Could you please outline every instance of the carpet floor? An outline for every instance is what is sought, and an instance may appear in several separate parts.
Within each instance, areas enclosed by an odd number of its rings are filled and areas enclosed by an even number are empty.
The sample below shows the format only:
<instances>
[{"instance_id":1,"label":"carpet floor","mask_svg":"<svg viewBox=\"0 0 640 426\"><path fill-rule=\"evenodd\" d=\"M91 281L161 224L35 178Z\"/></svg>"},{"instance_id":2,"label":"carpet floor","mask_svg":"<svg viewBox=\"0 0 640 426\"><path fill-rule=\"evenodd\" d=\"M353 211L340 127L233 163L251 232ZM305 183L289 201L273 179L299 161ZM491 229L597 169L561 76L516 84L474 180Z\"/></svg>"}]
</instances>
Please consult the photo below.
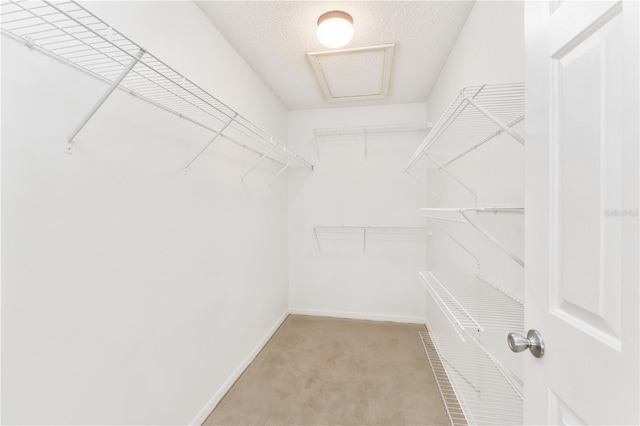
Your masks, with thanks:
<instances>
[{"instance_id":1,"label":"carpet floor","mask_svg":"<svg viewBox=\"0 0 640 426\"><path fill-rule=\"evenodd\" d=\"M418 335L426 327L419 325L290 315L204 423L209 425L446 425L447 420Z\"/></svg>"}]
</instances>

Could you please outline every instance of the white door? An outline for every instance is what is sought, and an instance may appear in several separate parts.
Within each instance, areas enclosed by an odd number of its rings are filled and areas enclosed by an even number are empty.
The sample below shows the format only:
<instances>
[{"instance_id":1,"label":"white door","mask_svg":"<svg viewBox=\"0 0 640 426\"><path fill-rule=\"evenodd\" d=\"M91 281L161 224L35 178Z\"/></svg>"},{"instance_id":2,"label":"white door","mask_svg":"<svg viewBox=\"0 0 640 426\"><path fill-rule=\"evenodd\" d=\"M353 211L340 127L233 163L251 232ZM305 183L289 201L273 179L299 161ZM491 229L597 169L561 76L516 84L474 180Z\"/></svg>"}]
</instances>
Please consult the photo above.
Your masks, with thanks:
<instances>
[{"instance_id":1,"label":"white door","mask_svg":"<svg viewBox=\"0 0 640 426\"><path fill-rule=\"evenodd\" d=\"M539 329L546 346L545 356L536 359L528 351L518 355L525 357L525 423L532 424L640 424L639 355L639 197L639 88L638 47L639 5L637 1L622 2L532 1L525 5L526 77L526 248L525 323L528 329Z\"/></svg>"}]
</instances>

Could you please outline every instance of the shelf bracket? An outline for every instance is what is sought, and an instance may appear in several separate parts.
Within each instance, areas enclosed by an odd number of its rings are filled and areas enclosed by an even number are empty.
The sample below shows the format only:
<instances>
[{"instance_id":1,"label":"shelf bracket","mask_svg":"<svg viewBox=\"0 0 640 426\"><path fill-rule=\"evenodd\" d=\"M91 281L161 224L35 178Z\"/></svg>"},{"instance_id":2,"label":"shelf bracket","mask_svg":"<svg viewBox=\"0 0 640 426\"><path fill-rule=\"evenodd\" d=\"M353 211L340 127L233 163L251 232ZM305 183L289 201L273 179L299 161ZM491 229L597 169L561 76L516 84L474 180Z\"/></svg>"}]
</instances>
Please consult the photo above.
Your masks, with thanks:
<instances>
[{"instance_id":1,"label":"shelf bracket","mask_svg":"<svg viewBox=\"0 0 640 426\"><path fill-rule=\"evenodd\" d=\"M367 229L365 228L363 228L363 253L366 253L366 245Z\"/></svg>"},{"instance_id":2,"label":"shelf bracket","mask_svg":"<svg viewBox=\"0 0 640 426\"><path fill-rule=\"evenodd\" d=\"M456 238L448 232L432 218L428 218L430 222L451 239L461 248L475 260L479 269L480 263L480 261L478 257L473 253L463 244Z\"/></svg>"},{"instance_id":3,"label":"shelf bracket","mask_svg":"<svg viewBox=\"0 0 640 426\"><path fill-rule=\"evenodd\" d=\"M315 129L314 130L314 134L315 146L316 150L317 158L320 159L319 148L319 142L317 133Z\"/></svg>"},{"instance_id":4,"label":"shelf bracket","mask_svg":"<svg viewBox=\"0 0 640 426\"><path fill-rule=\"evenodd\" d=\"M318 251L321 252L321 248L318 235L317 232L317 228L315 227L313 228L317 244L318 248Z\"/></svg>"},{"instance_id":5,"label":"shelf bracket","mask_svg":"<svg viewBox=\"0 0 640 426\"><path fill-rule=\"evenodd\" d=\"M368 138L366 125L363 130L364 138L364 155L365 159L367 158L368 154L368 148L367 143L368 145Z\"/></svg>"},{"instance_id":6,"label":"shelf bracket","mask_svg":"<svg viewBox=\"0 0 640 426\"><path fill-rule=\"evenodd\" d=\"M470 148L459 154L442 165L447 166L461 158L480 147L494 138L498 136L504 132L504 129L499 129L479 142L475 144ZM523 115L507 125L511 127L525 119Z\"/></svg>"},{"instance_id":7,"label":"shelf bracket","mask_svg":"<svg viewBox=\"0 0 640 426\"><path fill-rule=\"evenodd\" d=\"M439 201L441 198L436 192L432 190L428 187L426 187L427 192L433 195Z\"/></svg>"},{"instance_id":8,"label":"shelf bracket","mask_svg":"<svg viewBox=\"0 0 640 426\"><path fill-rule=\"evenodd\" d=\"M219 131L217 131L213 137L197 155L185 166L185 170L189 170L188 169L191 165L204 151L208 149L211 144L218 138L235 119L238 114L236 113L231 117L229 119L223 126Z\"/></svg>"},{"instance_id":9,"label":"shelf bracket","mask_svg":"<svg viewBox=\"0 0 640 426\"><path fill-rule=\"evenodd\" d=\"M83 119L73 131L65 143L65 154L73 154L72 141L109 97L121 83L128 74L142 57L145 53L144 49L140 49L135 56L127 65L116 79L111 84Z\"/></svg>"},{"instance_id":10,"label":"shelf bracket","mask_svg":"<svg viewBox=\"0 0 640 426\"><path fill-rule=\"evenodd\" d=\"M465 184L459 179L443 165L441 164L430 155L425 153L425 156L431 160L436 166L448 175L453 179L473 196L475 200L477 200L477 196L475 192Z\"/></svg>"},{"instance_id":11,"label":"shelf bracket","mask_svg":"<svg viewBox=\"0 0 640 426\"><path fill-rule=\"evenodd\" d=\"M273 176L269 181L270 184L273 181L288 168L289 168L292 163L297 159L298 155L296 154L292 160L290 161Z\"/></svg>"},{"instance_id":12,"label":"shelf bracket","mask_svg":"<svg viewBox=\"0 0 640 426\"><path fill-rule=\"evenodd\" d=\"M273 151L276 147L276 145L273 146L267 151L245 172L241 178L241 181L244 181L245 177Z\"/></svg>"},{"instance_id":13,"label":"shelf bracket","mask_svg":"<svg viewBox=\"0 0 640 426\"><path fill-rule=\"evenodd\" d=\"M525 264L523 260L503 245L497 240L487 231L474 221L465 214L465 211L461 211L460 215L461 214L467 222L473 226L477 230L481 233L488 239L497 247L522 267L524 268Z\"/></svg>"},{"instance_id":14,"label":"shelf bracket","mask_svg":"<svg viewBox=\"0 0 640 426\"><path fill-rule=\"evenodd\" d=\"M427 192L431 194L438 200L442 199L441 198L438 194L427 186L425 184L425 188ZM422 182L415 176L407 170L406 170L403 172L419 184L422 184Z\"/></svg>"},{"instance_id":15,"label":"shelf bracket","mask_svg":"<svg viewBox=\"0 0 640 426\"><path fill-rule=\"evenodd\" d=\"M450 119L443 122L439 120L436 124L436 126L431 129L425 138L411 158L405 168L405 172L412 168L426 152L437 139L448 127L453 120ZM463 96L459 95L450 106L449 110L457 111L462 105L464 98ZM459 115L466 106L465 104L459 112L455 116Z\"/></svg>"},{"instance_id":16,"label":"shelf bracket","mask_svg":"<svg viewBox=\"0 0 640 426\"><path fill-rule=\"evenodd\" d=\"M523 137L521 136L511 128L505 124L493 114L473 100L469 95L465 95L465 99L479 111L496 124L500 127L522 145L524 146L525 142Z\"/></svg>"}]
</instances>

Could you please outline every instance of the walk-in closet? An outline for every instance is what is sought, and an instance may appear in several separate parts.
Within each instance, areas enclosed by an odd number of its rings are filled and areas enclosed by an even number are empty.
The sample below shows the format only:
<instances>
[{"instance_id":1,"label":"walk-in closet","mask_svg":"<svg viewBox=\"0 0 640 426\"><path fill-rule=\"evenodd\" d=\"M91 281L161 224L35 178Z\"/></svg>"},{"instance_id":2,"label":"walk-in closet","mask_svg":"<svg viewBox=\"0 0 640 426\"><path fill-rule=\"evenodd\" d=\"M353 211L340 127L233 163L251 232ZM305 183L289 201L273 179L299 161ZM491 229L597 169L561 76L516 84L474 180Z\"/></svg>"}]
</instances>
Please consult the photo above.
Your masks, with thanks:
<instances>
[{"instance_id":1,"label":"walk-in closet","mask_svg":"<svg viewBox=\"0 0 640 426\"><path fill-rule=\"evenodd\" d=\"M10 425L415 425L640 424L640 5L637 1L477 0L443 1L153 1L0 0L1 159L0 423Z\"/></svg>"}]
</instances>

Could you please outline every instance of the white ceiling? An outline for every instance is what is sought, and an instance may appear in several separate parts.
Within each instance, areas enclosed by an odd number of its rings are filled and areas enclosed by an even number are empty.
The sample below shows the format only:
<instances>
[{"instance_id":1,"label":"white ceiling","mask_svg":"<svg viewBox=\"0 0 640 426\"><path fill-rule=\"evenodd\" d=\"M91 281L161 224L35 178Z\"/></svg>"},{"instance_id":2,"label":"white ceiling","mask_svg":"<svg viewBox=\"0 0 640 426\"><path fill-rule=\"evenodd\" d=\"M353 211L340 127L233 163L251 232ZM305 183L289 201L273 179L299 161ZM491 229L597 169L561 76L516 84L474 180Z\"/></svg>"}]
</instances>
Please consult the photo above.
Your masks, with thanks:
<instances>
[{"instance_id":1,"label":"white ceiling","mask_svg":"<svg viewBox=\"0 0 640 426\"><path fill-rule=\"evenodd\" d=\"M216 1L197 1L199 7L228 41L290 110L338 106L417 102L426 100L473 6L473 1ZM389 95L386 99L329 103L325 100L306 53L327 50L315 38L317 17L328 10L344 10L353 16L355 33L353 40L345 48L362 47L395 43ZM344 77L353 78L352 74Z\"/></svg>"}]
</instances>

